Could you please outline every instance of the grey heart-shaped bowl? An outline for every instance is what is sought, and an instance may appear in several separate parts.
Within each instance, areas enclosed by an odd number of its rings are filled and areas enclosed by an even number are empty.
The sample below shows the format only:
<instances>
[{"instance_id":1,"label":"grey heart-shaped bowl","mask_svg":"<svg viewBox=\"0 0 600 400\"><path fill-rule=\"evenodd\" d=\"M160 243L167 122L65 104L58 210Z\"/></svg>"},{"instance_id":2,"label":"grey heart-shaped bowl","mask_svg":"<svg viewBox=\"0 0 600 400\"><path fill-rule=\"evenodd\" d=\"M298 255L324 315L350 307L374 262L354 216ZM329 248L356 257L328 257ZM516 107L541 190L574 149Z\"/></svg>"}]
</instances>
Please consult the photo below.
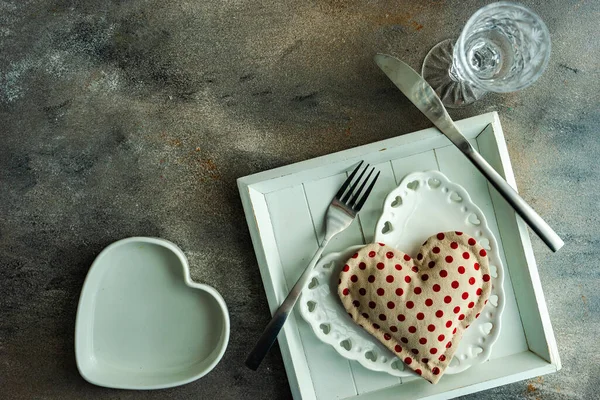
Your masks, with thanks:
<instances>
[{"instance_id":1,"label":"grey heart-shaped bowl","mask_svg":"<svg viewBox=\"0 0 600 400\"><path fill-rule=\"evenodd\" d=\"M227 307L221 295L210 286L193 282L190 277L187 258L177 246L163 239L140 237L133 237L113 243L101 252L91 266L82 289L76 318L75 341L76 362L80 373L89 382L101 386L125 389L156 389L177 386L196 380L211 371L222 358L229 340L230 325Z\"/></svg>"}]
</instances>

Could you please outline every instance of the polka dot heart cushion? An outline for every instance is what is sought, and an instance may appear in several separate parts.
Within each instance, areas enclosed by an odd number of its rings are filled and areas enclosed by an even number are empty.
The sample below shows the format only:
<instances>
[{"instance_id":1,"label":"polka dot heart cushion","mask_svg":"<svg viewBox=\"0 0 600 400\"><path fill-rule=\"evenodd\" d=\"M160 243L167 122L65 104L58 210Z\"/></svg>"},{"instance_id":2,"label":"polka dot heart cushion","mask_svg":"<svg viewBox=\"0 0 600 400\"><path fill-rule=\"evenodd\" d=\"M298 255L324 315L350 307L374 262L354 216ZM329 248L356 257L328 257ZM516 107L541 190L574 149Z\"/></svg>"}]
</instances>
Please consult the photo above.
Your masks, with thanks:
<instances>
[{"instance_id":1,"label":"polka dot heart cushion","mask_svg":"<svg viewBox=\"0 0 600 400\"><path fill-rule=\"evenodd\" d=\"M444 232L428 238L420 249L416 259L412 259L409 255L381 243L370 244L362 248L349 259L340 274L338 293L344 306L353 319L399 357L409 367L432 383L437 383L452 359L465 330L478 317L490 294L491 288L489 265L486 252L473 238L461 232Z\"/></svg>"}]
</instances>

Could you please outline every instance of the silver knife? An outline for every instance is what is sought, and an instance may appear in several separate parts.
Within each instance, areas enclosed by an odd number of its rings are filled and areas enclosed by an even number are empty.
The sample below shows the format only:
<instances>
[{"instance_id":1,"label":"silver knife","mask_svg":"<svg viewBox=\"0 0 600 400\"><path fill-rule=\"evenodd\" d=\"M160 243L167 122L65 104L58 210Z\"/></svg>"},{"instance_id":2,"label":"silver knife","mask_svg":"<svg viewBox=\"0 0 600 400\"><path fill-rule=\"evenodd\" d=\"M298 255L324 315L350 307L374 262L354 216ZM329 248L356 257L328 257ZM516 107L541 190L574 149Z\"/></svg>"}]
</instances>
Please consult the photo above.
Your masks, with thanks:
<instances>
[{"instance_id":1,"label":"silver knife","mask_svg":"<svg viewBox=\"0 0 600 400\"><path fill-rule=\"evenodd\" d=\"M394 57L378 53L375 57L376 63L391 80L422 113L457 147L462 151L465 155L496 189L513 208L517 213L546 244L554 252L558 251L564 244L562 240L550 226L541 218L495 170L471 145L459 130L450 117L436 93L422 77L405 63Z\"/></svg>"}]
</instances>

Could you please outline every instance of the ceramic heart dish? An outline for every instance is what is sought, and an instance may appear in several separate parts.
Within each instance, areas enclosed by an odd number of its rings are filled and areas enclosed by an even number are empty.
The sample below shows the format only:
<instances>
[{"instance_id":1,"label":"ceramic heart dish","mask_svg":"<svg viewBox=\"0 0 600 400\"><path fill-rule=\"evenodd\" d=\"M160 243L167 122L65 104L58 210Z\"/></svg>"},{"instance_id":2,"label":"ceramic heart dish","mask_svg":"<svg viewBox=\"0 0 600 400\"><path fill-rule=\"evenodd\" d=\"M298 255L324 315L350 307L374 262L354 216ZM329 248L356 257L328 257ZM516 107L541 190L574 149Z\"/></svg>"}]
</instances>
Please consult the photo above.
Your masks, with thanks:
<instances>
[{"instance_id":1,"label":"ceramic heart dish","mask_svg":"<svg viewBox=\"0 0 600 400\"><path fill-rule=\"evenodd\" d=\"M404 178L397 188L389 193L383 203L383 209L378 221L373 242L384 243L393 248L416 258L424 241L440 232L460 231L476 240L487 251L491 289L489 300L479 315L464 332L459 345L453 345L454 355L444 374L456 374L488 360L501 329L501 319L505 301L503 286L504 275L501 257L502 251L492 232L482 211L472 201L465 189L449 180L446 176L438 171L411 173ZM347 312L338 295L338 285L340 273L352 255L358 252L365 245L357 243L342 251L326 254L317 264L311 274L311 281L303 292L299 307L300 313L321 341L330 345L344 358L357 361L365 368L400 377L415 376L415 371L405 364L398 354L383 344L366 330L360 327Z\"/></svg>"},{"instance_id":2,"label":"ceramic heart dish","mask_svg":"<svg viewBox=\"0 0 600 400\"><path fill-rule=\"evenodd\" d=\"M491 289L487 252L471 237L461 232L444 232L428 238L422 246L414 260L407 254L381 243L367 245L351 256L340 273L338 294L348 312L356 322L402 359L411 369L433 383L437 382L448 366L466 329L477 317L487 302Z\"/></svg>"},{"instance_id":3,"label":"ceramic heart dish","mask_svg":"<svg viewBox=\"0 0 600 400\"><path fill-rule=\"evenodd\" d=\"M88 273L80 296L75 326L75 353L78 370L88 382L105 387L140 390L161 389L189 383L209 373L222 358L229 340L230 324L228 311L222 296L212 287L192 281L186 256L181 249L171 242L158 238L134 237L118 241L105 248L94 261Z\"/></svg>"}]
</instances>

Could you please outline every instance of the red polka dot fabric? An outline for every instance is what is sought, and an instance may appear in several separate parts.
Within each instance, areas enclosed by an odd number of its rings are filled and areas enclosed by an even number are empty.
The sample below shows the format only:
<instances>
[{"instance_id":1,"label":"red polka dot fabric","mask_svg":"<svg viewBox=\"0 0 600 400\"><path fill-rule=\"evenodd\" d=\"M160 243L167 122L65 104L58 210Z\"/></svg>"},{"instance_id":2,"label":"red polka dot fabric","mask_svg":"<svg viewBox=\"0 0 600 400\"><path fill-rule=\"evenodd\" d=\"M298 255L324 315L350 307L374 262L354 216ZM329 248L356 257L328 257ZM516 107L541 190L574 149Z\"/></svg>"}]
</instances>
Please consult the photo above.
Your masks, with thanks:
<instances>
[{"instance_id":1,"label":"red polka dot fabric","mask_svg":"<svg viewBox=\"0 0 600 400\"><path fill-rule=\"evenodd\" d=\"M346 309L355 322L364 328L400 358L407 366L432 383L437 383L450 363L466 328L478 317L489 297L491 289L489 266L486 252L473 238L461 232L444 232L432 236L423 244L415 258L382 243L369 244L361 249L348 260L340 274L338 293Z\"/></svg>"}]
</instances>

